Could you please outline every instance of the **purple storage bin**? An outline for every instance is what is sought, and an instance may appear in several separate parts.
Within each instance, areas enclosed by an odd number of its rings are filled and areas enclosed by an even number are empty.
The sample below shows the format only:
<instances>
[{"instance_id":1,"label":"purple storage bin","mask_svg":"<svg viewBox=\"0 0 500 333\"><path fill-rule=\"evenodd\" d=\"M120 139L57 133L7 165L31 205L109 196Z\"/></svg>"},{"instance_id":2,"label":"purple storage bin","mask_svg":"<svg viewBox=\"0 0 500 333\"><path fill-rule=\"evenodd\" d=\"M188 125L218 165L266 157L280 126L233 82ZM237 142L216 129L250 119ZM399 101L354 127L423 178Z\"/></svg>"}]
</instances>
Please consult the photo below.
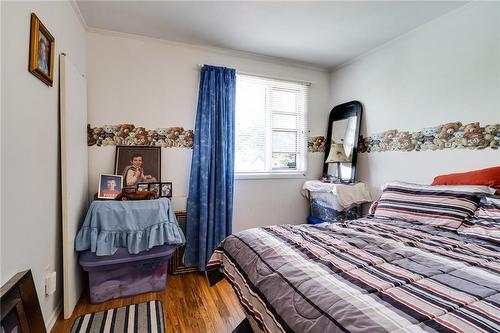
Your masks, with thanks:
<instances>
[{"instance_id":1,"label":"purple storage bin","mask_svg":"<svg viewBox=\"0 0 500 333\"><path fill-rule=\"evenodd\" d=\"M110 299L137 295L143 293L155 291L160 291L166 288L167 274L167 267L168 261L176 249L177 245L164 245L154 247L148 251L144 251L138 254L132 255L128 253L127 249L123 248L118 249L114 255L108 256L97 256L93 253L89 251L85 251L80 254L79 262L83 269L89 273L89 279L90 299L91 303L100 303Z\"/></svg>"}]
</instances>

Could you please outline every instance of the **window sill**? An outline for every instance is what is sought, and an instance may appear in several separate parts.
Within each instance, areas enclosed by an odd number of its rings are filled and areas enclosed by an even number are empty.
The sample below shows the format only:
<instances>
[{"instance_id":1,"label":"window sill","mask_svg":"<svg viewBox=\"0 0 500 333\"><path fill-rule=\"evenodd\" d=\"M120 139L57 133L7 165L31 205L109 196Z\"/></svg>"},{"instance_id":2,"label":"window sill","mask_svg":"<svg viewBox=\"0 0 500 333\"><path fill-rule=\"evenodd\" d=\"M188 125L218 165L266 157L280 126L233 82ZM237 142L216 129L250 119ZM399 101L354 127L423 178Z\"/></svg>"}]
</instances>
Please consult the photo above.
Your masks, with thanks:
<instances>
[{"instance_id":1,"label":"window sill","mask_svg":"<svg viewBox=\"0 0 500 333\"><path fill-rule=\"evenodd\" d=\"M306 176L305 172L295 172L293 173L245 173L235 174L234 178L236 179L234 180L241 180L262 179L299 179L301 178L305 180Z\"/></svg>"}]
</instances>

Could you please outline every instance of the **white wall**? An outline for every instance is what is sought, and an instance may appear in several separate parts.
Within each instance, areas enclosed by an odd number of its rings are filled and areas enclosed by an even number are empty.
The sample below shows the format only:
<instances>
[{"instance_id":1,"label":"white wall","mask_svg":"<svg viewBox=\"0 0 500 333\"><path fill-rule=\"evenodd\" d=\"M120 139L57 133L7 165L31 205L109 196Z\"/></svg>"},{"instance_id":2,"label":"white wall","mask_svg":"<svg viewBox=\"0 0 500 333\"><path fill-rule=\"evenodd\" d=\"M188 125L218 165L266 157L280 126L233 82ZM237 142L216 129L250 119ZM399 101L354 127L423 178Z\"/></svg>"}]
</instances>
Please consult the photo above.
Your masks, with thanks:
<instances>
[{"instance_id":1,"label":"white wall","mask_svg":"<svg viewBox=\"0 0 500 333\"><path fill-rule=\"evenodd\" d=\"M62 282L61 251L59 150L58 133L59 129L58 116L58 54L65 51L82 73L85 69L85 32L69 1L62 2L9 2L1 1L1 8L1 81L1 160L1 285L19 271L32 268L36 287L46 324L51 324L61 301ZM28 60L31 12L35 12L54 37L56 41L56 52L54 78L54 87L49 87L28 72ZM56 271L58 276L56 293L50 296L44 296L44 276L46 271Z\"/></svg>"},{"instance_id":2,"label":"white wall","mask_svg":"<svg viewBox=\"0 0 500 333\"><path fill-rule=\"evenodd\" d=\"M279 63L266 58L241 53L191 46L135 36L103 32L88 33L87 45L88 49L88 75L89 121L92 126L111 124L131 123L151 129L161 127L180 126L194 130L198 91L200 64L213 64L235 68L239 71L277 77L309 81L313 83L310 88L309 118L311 135L325 135L328 114L329 75L323 71ZM268 180L236 180L233 230L237 231L251 227L281 223L303 223L307 215L307 201L299 194L304 179L272 179ZM172 181L174 188L174 205L176 209L185 208L185 200L188 193L189 174L192 150L187 149L168 148L162 150L162 181ZM99 174L113 172L115 147L89 147L89 189L92 195L96 192ZM309 154L309 165L308 178L317 178L321 175L323 154Z\"/></svg>"},{"instance_id":3,"label":"white wall","mask_svg":"<svg viewBox=\"0 0 500 333\"><path fill-rule=\"evenodd\" d=\"M364 105L364 116L362 122L362 135L370 135L393 129L413 131L454 121L465 123L478 121L484 124L500 123L500 3L486 2L473 2L412 31L331 73L331 106L351 100L359 100ZM368 183L377 194L381 184L396 179L425 183L432 182L433 177L439 174L471 170L500 164L500 152L493 150L472 151L468 149L418 152L377 152L361 154L359 161L359 179Z\"/></svg>"}]
</instances>

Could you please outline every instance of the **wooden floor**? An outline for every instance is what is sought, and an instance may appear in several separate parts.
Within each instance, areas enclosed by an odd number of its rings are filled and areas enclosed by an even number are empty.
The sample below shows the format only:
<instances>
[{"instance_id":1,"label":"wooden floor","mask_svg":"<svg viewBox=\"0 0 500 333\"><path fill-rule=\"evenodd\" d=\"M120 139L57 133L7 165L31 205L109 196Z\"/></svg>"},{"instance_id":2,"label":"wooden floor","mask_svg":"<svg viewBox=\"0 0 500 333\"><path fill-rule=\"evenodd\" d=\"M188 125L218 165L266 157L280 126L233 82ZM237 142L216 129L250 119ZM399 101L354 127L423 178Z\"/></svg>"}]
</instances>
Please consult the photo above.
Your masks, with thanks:
<instances>
[{"instance_id":1,"label":"wooden floor","mask_svg":"<svg viewBox=\"0 0 500 333\"><path fill-rule=\"evenodd\" d=\"M56 333L65 333L70 331L74 319L83 314L157 299L162 301L166 327L166 332L199 333L209 332L220 333L231 332L245 317L237 298L228 282L224 280L214 286L210 287L204 274L200 273L186 273L168 276L168 286L164 292L143 294L134 297L114 300L95 305L89 304L88 291L81 298L71 318L67 320L59 318L51 332Z\"/></svg>"}]
</instances>

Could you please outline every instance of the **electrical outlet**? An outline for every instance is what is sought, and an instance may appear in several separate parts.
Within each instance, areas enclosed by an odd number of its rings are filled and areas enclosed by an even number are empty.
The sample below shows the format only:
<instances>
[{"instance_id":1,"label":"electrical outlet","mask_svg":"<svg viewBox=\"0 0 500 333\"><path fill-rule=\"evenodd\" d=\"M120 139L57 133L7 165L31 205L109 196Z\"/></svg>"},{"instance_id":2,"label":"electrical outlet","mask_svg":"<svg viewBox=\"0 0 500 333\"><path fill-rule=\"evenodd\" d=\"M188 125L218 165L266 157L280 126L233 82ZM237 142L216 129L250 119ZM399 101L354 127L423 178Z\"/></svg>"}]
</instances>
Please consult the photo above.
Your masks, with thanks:
<instances>
[{"instance_id":1,"label":"electrical outlet","mask_svg":"<svg viewBox=\"0 0 500 333\"><path fill-rule=\"evenodd\" d=\"M45 276L45 294L48 295L52 295L56 290L56 273L55 271L53 272L47 272Z\"/></svg>"}]
</instances>

